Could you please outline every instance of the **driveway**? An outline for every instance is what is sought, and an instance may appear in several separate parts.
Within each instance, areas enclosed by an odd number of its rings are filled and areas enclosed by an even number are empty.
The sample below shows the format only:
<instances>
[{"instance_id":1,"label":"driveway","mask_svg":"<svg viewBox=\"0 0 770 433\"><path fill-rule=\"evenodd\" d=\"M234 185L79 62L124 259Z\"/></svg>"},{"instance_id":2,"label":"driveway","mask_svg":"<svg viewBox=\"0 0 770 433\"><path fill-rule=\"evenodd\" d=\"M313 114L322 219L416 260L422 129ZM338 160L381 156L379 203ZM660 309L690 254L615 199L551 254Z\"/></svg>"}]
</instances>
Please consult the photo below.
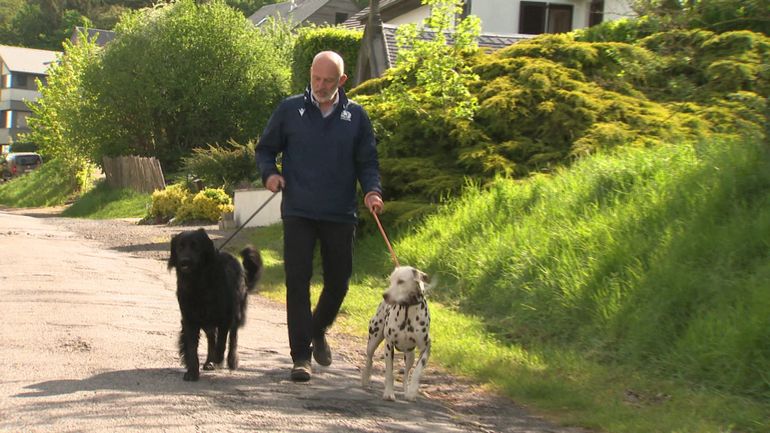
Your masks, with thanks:
<instances>
[{"instance_id":1,"label":"driveway","mask_svg":"<svg viewBox=\"0 0 770 433\"><path fill-rule=\"evenodd\" d=\"M0 372L0 432L102 432L106 431L185 432L377 432L386 431L409 432L571 432L579 431L557 427L531 415L504 399L478 391L473 385L428 368L425 388L434 390L434 396L422 394L416 403L383 401L381 369L375 372L373 390L360 388L358 358L335 352L335 362L327 369L314 364L312 381L298 384L288 380L289 355L283 306L252 295L246 324L239 336L240 369L202 372L200 382L185 382L176 347L180 318L175 296L175 278L163 261L109 248L73 229L61 219L25 215L21 212L0 211L0 316L4 322L0 332L0 357L5 363ZM332 347L356 341L332 335ZM127 222L106 222L117 230Z\"/></svg>"}]
</instances>

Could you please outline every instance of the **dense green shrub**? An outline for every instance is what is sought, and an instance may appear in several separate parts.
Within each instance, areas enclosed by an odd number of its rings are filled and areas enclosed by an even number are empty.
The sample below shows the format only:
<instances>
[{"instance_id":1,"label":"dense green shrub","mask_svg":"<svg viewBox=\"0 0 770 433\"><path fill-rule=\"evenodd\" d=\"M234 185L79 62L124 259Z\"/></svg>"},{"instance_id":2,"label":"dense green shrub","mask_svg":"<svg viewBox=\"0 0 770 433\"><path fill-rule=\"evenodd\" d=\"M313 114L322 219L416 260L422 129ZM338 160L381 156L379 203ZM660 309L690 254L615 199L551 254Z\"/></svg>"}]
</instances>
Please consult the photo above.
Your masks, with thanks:
<instances>
[{"instance_id":1,"label":"dense green shrub","mask_svg":"<svg viewBox=\"0 0 770 433\"><path fill-rule=\"evenodd\" d=\"M740 31L718 35L704 30L674 31L652 35L636 43L576 41L573 35L545 35L515 44L490 55L478 54L464 57L471 69L469 93L478 106L470 119L458 116L438 98L423 98L429 91L414 78L414 71L407 67L390 69L385 77L363 85L351 92L370 112L379 141L385 191L389 199L405 198L435 201L443 195L457 192L461 175L483 183L499 175L519 177L572 163L576 158L601 150L625 145L640 146L694 142L707 137L735 137L762 140L767 132L770 39L760 34ZM387 95L395 89L402 95L399 99Z\"/></svg>"},{"instance_id":2,"label":"dense green shrub","mask_svg":"<svg viewBox=\"0 0 770 433\"><path fill-rule=\"evenodd\" d=\"M189 177L201 179L205 185L224 189L228 194L232 194L235 187L242 182L254 182L257 178L255 166L255 143L250 141L243 145L231 140L224 146L210 146L206 149L200 148L194 149L192 155L182 159L182 171Z\"/></svg>"},{"instance_id":3,"label":"dense green shrub","mask_svg":"<svg viewBox=\"0 0 770 433\"><path fill-rule=\"evenodd\" d=\"M345 88L350 89L354 79L357 58L363 32L336 27L307 27L300 30L294 46L292 58L292 93L302 93L310 82L310 68L314 57L318 52L329 50L334 51L341 55L345 63L345 74L349 77Z\"/></svg>"},{"instance_id":4,"label":"dense green shrub","mask_svg":"<svg viewBox=\"0 0 770 433\"><path fill-rule=\"evenodd\" d=\"M289 61L269 38L276 34L259 30L239 12L229 7L220 0L199 4L192 0L180 0L155 7L125 14L116 28L116 38L102 49L97 61L86 67L79 92L85 106L80 112L83 119L87 119L89 128L82 134L89 134L93 147L93 161L100 162L102 155L123 155L128 154L157 156L167 171L177 171L181 158L195 149L232 139L243 142L258 136L277 102L287 94L290 77Z\"/></svg>"}]
</instances>

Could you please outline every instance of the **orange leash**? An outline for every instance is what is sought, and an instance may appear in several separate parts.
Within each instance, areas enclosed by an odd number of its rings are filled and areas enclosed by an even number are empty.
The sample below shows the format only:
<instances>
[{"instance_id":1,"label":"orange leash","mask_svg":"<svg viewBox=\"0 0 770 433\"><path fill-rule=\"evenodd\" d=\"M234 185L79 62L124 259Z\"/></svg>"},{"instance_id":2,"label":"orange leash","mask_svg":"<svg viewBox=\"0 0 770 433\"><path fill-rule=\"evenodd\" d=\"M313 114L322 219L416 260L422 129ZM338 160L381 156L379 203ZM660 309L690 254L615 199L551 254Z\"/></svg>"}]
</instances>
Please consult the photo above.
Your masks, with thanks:
<instances>
[{"instance_id":1,"label":"orange leash","mask_svg":"<svg viewBox=\"0 0 770 433\"><path fill-rule=\"evenodd\" d=\"M389 240L377 215L375 212L371 212L374 218L386 244L390 253L395 266L398 267L400 266L398 260Z\"/></svg>"}]
</instances>

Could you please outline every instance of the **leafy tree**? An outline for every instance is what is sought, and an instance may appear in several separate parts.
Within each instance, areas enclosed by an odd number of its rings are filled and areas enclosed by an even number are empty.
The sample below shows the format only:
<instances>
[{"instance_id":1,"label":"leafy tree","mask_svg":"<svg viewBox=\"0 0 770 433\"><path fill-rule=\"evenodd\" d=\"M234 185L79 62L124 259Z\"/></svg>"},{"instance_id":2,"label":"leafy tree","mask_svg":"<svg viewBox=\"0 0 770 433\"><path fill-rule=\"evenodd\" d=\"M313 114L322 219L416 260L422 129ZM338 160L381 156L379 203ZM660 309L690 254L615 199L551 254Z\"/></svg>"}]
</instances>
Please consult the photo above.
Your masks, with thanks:
<instances>
[{"instance_id":1,"label":"leafy tree","mask_svg":"<svg viewBox=\"0 0 770 433\"><path fill-rule=\"evenodd\" d=\"M88 67L83 75L83 92L88 104L84 115L96 120L88 128L89 142L94 144L92 156L97 163L104 156L132 154L158 157L166 170L177 168L181 158L195 149L230 140L245 142L259 135L276 102L287 93L289 77L288 59L280 57L268 33L254 27L239 13L220 0L200 5L191 0L181 0L176 3L129 13L121 20L116 29L118 37L105 48L98 62Z\"/></svg>"},{"instance_id":2,"label":"leafy tree","mask_svg":"<svg viewBox=\"0 0 770 433\"><path fill-rule=\"evenodd\" d=\"M97 48L93 40L85 39L75 46L66 40L64 44L65 53L58 58L58 62L50 66L46 86L41 87L41 98L30 105L34 115L29 118L30 133L25 137L26 141L34 142L38 144L42 153L49 159L57 159L69 171L77 174L81 187L85 187L92 165L89 158L93 144L92 137L88 134L89 124L93 120L85 115L86 107L93 102L85 97L82 82L84 72L87 66L95 62L97 57Z\"/></svg>"},{"instance_id":3,"label":"leafy tree","mask_svg":"<svg viewBox=\"0 0 770 433\"><path fill-rule=\"evenodd\" d=\"M634 4L634 8L640 16L646 16L661 22L664 30L677 28L684 29L704 28L718 33L739 30L749 30L770 35L770 0L637 0Z\"/></svg>"}]
</instances>

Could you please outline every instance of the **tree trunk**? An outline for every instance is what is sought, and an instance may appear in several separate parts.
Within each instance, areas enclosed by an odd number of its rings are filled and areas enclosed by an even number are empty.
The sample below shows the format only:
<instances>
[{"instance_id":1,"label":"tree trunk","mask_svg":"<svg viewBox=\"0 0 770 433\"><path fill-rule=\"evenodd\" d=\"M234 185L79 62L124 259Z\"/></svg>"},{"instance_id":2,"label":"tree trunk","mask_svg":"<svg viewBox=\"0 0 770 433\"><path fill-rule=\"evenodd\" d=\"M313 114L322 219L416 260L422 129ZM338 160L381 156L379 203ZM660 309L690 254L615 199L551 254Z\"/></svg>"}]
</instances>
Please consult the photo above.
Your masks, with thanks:
<instances>
[{"instance_id":1,"label":"tree trunk","mask_svg":"<svg viewBox=\"0 0 770 433\"><path fill-rule=\"evenodd\" d=\"M384 47L384 39L379 4L379 0L370 0L370 10L364 32L364 34L357 61L356 73L354 84L355 86L369 79L380 76L386 70L386 63Z\"/></svg>"}]
</instances>

